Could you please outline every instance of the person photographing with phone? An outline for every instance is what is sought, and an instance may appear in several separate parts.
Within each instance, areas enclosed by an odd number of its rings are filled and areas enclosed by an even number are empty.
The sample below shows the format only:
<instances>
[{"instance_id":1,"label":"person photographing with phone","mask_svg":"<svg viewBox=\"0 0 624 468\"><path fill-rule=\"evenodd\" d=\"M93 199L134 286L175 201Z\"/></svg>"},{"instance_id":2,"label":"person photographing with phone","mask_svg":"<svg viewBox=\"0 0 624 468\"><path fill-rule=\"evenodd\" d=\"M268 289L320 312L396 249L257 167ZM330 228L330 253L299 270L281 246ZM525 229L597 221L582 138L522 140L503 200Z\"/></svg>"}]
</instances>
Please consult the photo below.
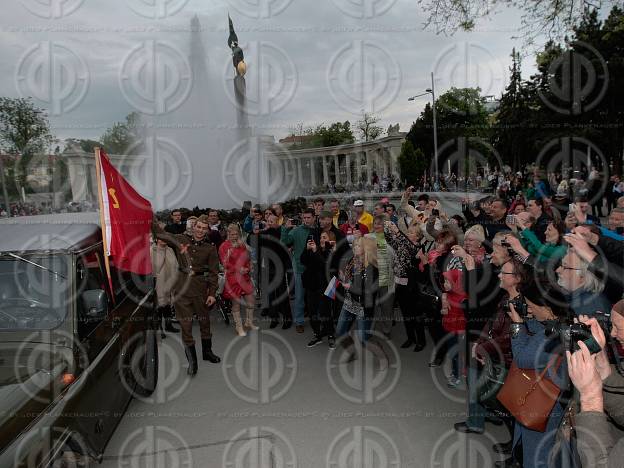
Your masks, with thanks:
<instances>
[{"instance_id":1,"label":"person photographing with phone","mask_svg":"<svg viewBox=\"0 0 624 468\"><path fill-rule=\"evenodd\" d=\"M335 254L336 246L336 238L333 232L322 232L319 237L318 245L312 234L308 237L305 250L301 255L301 263L306 267L302 278L305 291L306 302L310 316L310 320L314 335L307 347L313 347L321 343L324 337L328 337L328 345L331 350L335 347L335 336L333 314L333 299L325 296L324 292L333 276L337 276L338 270Z\"/></svg>"}]
</instances>

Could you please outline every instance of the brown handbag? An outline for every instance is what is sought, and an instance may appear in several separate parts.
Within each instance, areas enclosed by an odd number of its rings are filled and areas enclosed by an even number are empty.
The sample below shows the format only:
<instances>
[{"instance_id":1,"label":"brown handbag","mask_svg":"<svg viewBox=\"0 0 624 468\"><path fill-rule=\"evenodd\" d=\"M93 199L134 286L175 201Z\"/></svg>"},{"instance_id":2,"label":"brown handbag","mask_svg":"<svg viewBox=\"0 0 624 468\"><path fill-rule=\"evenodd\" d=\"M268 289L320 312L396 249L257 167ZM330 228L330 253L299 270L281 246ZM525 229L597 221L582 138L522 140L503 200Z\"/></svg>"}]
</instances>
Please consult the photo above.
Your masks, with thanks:
<instances>
[{"instance_id":1,"label":"brown handbag","mask_svg":"<svg viewBox=\"0 0 624 468\"><path fill-rule=\"evenodd\" d=\"M562 390L545 375L556 359L555 373L561 364L561 356L553 358L543 371L539 372L533 369L521 369L513 362L502 387L498 394L497 398L522 425L534 431L545 432L550 414Z\"/></svg>"}]
</instances>

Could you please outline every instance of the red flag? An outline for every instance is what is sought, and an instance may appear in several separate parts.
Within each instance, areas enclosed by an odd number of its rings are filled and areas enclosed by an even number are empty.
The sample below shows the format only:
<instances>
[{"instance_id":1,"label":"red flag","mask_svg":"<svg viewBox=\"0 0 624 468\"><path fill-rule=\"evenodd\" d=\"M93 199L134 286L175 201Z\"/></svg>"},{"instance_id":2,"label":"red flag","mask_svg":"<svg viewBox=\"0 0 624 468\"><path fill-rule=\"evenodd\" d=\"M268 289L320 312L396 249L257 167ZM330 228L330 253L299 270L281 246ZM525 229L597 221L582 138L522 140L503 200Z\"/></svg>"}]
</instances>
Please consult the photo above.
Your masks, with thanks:
<instances>
[{"instance_id":1,"label":"red flag","mask_svg":"<svg viewBox=\"0 0 624 468\"><path fill-rule=\"evenodd\" d=\"M100 193L99 195L103 234L106 250L105 254L111 257L112 264L119 269L143 275L152 273L152 266L150 258L150 237L153 213L150 202L137 193L111 163L105 152L100 149L96 149L96 156Z\"/></svg>"}]
</instances>

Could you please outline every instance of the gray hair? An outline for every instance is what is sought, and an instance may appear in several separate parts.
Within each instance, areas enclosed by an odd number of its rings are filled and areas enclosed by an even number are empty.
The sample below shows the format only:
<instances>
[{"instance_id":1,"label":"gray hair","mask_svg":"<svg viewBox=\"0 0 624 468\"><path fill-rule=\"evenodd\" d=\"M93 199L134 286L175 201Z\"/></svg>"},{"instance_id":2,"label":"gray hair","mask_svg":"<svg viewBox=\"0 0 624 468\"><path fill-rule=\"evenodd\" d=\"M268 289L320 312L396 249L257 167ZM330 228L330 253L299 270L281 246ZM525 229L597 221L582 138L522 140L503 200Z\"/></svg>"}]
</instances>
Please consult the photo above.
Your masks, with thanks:
<instances>
[{"instance_id":1,"label":"gray hair","mask_svg":"<svg viewBox=\"0 0 624 468\"><path fill-rule=\"evenodd\" d=\"M589 270L589 263L583 258L575 252L574 253L579 260L579 267L580 269L575 272L579 275L584 278L584 289L592 293L597 294L601 293L604 290L605 286L604 282L597 277L594 273Z\"/></svg>"}]
</instances>

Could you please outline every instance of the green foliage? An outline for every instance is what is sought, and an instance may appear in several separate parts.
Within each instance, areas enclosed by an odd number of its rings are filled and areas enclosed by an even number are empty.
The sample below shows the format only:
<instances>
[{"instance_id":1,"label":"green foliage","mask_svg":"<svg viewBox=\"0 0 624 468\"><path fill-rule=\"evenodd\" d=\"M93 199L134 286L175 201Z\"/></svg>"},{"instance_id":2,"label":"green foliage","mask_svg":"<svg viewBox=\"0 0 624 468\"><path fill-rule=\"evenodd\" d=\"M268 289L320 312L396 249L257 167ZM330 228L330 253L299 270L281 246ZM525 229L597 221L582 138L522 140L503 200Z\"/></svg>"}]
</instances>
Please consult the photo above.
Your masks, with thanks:
<instances>
[{"instance_id":1,"label":"green foliage","mask_svg":"<svg viewBox=\"0 0 624 468\"><path fill-rule=\"evenodd\" d=\"M303 135L297 135L302 137L300 143L296 143L290 146L290 149L300 149L333 146L352 143L355 141L349 120L344 122L336 122L328 126L322 124L313 129L302 130ZM290 136L296 136L294 134Z\"/></svg>"},{"instance_id":2,"label":"green foliage","mask_svg":"<svg viewBox=\"0 0 624 468\"><path fill-rule=\"evenodd\" d=\"M406 186L412 185L416 185L426 170L427 166L423 152L420 148L415 149L411 141L407 140L402 144L401 152L398 158L398 162L400 170L401 180L405 182Z\"/></svg>"},{"instance_id":3,"label":"green foliage","mask_svg":"<svg viewBox=\"0 0 624 468\"><path fill-rule=\"evenodd\" d=\"M105 151L110 154L141 154L143 149L142 142L142 136L141 131L142 125L140 115L135 112L131 112L126 118L125 122L115 122L112 127L107 130L101 138L101 141Z\"/></svg>"},{"instance_id":4,"label":"green foliage","mask_svg":"<svg viewBox=\"0 0 624 468\"><path fill-rule=\"evenodd\" d=\"M14 98L0 97L0 148L4 151L11 154L18 154L23 156L46 150L52 141L47 115L43 110L36 107L30 98Z\"/></svg>"}]
</instances>

